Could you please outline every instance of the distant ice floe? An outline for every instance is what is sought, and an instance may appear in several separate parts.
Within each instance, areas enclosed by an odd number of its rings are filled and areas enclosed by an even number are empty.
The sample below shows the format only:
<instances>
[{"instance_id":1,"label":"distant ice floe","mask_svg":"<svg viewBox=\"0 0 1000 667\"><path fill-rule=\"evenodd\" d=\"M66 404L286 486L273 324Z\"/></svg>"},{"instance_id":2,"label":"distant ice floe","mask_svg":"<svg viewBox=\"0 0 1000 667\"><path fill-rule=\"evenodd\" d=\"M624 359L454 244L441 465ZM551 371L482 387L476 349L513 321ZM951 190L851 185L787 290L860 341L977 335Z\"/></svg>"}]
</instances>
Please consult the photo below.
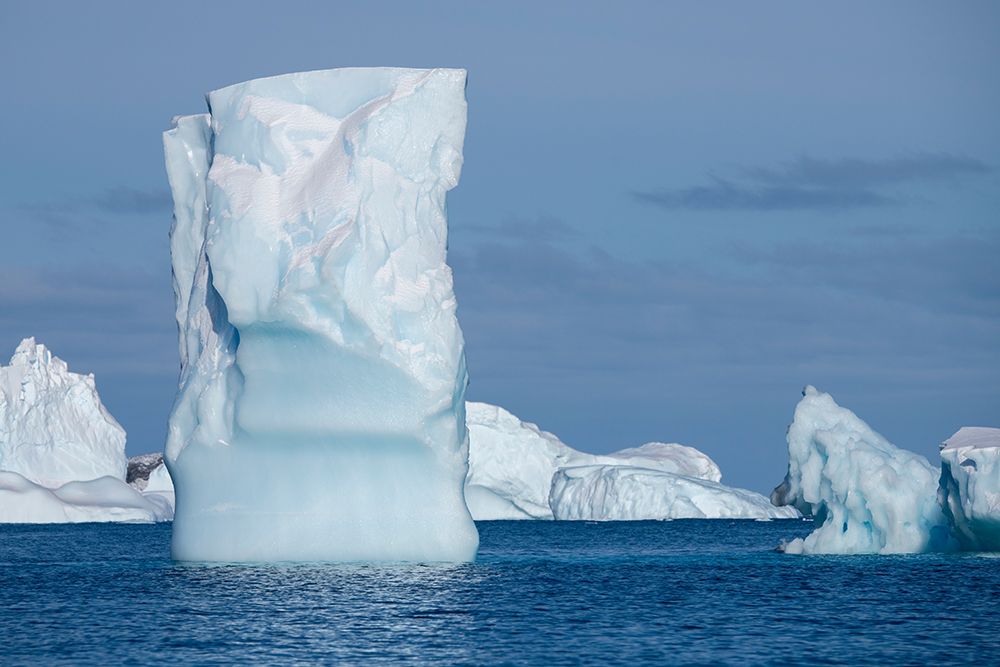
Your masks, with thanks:
<instances>
[{"instance_id":1,"label":"distant ice floe","mask_svg":"<svg viewBox=\"0 0 1000 667\"><path fill-rule=\"evenodd\" d=\"M130 521L148 522L169 520L173 515L172 502L157 494L148 495L126 484L125 431L100 402L93 376L70 372L66 363L31 337L20 342L8 366L0 366L0 523L28 523Z\"/></svg>"},{"instance_id":2,"label":"distant ice floe","mask_svg":"<svg viewBox=\"0 0 1000 667\"><path fill-rule=\"evenodd\" d=\"M755 492L725 486L717 482L645 468L620 465L591 465L559 469L554 476L550 492L550 504L555 520L594 520L599 521L622 520L704 519L792 519L801 517L794 507L776 507L765 497Z\"/></svg>"},{"instance_id":3,"label":"distant ice floe","mask_svg":"<svg viewBox=\"0 0 1000 667\"><path fill-rule=\"evenodd\" d=\"M470 461L465 490L466 501L476 520L513 519L624 520L691 518L794 518L800 515L794 508L776 508L762 495L721 485L721 472L713 460L699 450L679 444L653 443L605 455L594 455L578 451L562 443L556 436L520 419L499 406L469 402L466 409L470 440Z\"/></svg>"}]
</instances>

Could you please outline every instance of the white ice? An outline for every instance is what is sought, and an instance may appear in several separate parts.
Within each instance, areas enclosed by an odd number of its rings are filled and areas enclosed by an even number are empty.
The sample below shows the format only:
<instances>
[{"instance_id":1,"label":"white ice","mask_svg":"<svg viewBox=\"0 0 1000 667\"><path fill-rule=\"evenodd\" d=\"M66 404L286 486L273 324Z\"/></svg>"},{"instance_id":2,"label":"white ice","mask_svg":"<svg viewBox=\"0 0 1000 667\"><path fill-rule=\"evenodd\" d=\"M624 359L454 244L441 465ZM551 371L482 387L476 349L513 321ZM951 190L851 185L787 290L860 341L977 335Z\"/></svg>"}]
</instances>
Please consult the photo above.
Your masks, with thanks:
<instances>
[{"instance_id":1,"label":"white ice","mask_svg":"<svg viewBox=\"0 0 1000 667\"><path fill-rule=\"evenodd\" d=\"M533 518L552 519L552 513L548 504L548 494L554 472L561 466L581 464L586 459L586 455L567 446L551 433L543 431L533 424L522 421L505 409L484 403L468 402L466 406L470 444L469 467L465 488L465 497L473 517L478 520Z\"/></svg>"},{"instance_id":2,"label":"white ice","mask_svg":"<svg viewBox=\"0 0 1000 667\"><path fill-rule=\"evenodd\" d=\"M1000 429L985 427L963 427L943 443L941 451L942 466L939 487L939 499L945 513L952 525L952 531L963 549L974 550L1000 551Z\"/></svg>"},{"instance_id":3,"label":"white ice","mask_svg":"<svg viewBox=\"0 0 1000 667\"><path fill-rule=\"evenodd\" d=\"M948 540L947 522L937 501L938 470L923 457L894 446L849 410L838 405L831 396L807 386L787 433L789 461L787 476L771 495L775 504L792 506L813 516L818 527L804 539L796 539L784 546L787 553L911 553L943 548Z\"/></svg>"},{"instance_id":4,"label":"white ice","mask_svg":"<svg viewBox=\"0 0 1000 667\"><path fill-rule=\"evenodd\" d=\"M69 482L55 488L48 488L33 482L16 472L0 471L0 523L68 523L91 522L152 522L169 520L173 513L169 503L159 495L141 493L118 478L107 476L91 480Z\"/></svg>"},{"instance_id":5,"label":"white ice","mask_svg":"<svg viewBox=\"0 0 1000 667\"><path fill-rule=\"evenodd\" d=\"M459 182L466 118L465 71L450 69L355 68L311 72L254 80L209 93L210 114L180 118L164 137L167 169L176 209L171 242L182 365L179 392L170 420L165 457L177 491L172 554L185 560L470 560L476 552L479 537L462 497L468 449L463 400L467 375L450 269L445 262L447 235L445 196Z\"/></svg>"},{"instance_id":6,"label":"white ice","mask_svg":"<svg viewBox=\"0 0 1000 667\"><path fill-rule=\"evenodd\" d=\"M68 482L108 476L124 480L126 464L125 450L126 432L104 407L98 395L93 374L83 375L71 372L66 363L33 338L26 338L18 345L8 366L0 366L0 470L15 472L42 486L56 487Z\"/></svg>"},{"instance_id":7,"label":"white ice","mask_svg":"<svg viewBox=\"0 0 1000 667\"><path fill-rule=\"evenodd\" d=\"M773 518L798 517L798 512L790 508L776 508L762 495L721 485L721 472L713 460L699 450L679 444L652 443L604 455L585 454L568 446L555 436L497 406L469 401L467 409L470 444L470 464L465 493L470 510L477 520L510 519L556 519L617 520L689 518Z\"/></svg>"},{"instance_id":8,"label":"white ice","mask_svg":"<svg viewBox=\"0 0 1000 667\"><path fill-rule=\"evenodd\" d=\"M556 519L604 521L617 520L656 520L694 518L699 519L766 519L799 518L799 512L791 507L776 507L765 497L752 491L724 486L718 482L628 465L589 465L559 469L553 479L550 494L550 506Z\"/></svg>"},{"instance_id":9,"label":"white ice","mask_svg":"<svg viewBox=\"0 0 1000 667\"><path fill-rule=\"evenodd\" d=\"M33 523L111 521L168 521L172 515L171 504L161 497L148 498L125 483L125 431L104 407L97 392L94 376L70 372L66 363L30 337L19 344L8 366L0 366L0 523Z\"/></svg>"}]
</instances>

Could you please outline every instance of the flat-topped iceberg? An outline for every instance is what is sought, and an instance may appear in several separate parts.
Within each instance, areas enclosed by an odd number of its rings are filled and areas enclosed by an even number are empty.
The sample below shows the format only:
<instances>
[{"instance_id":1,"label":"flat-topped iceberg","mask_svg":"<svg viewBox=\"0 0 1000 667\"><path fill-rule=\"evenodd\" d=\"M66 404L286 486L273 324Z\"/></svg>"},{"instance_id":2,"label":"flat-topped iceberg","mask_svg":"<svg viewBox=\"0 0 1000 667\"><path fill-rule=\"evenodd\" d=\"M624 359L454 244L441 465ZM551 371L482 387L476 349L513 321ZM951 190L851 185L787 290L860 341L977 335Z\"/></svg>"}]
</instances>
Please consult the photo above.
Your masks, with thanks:
<instances>
[{"instance_id":1,"label":"flat-topped iceberg","mask_svg":"<svg viewBox=\"0 0 1000 667\"><path fill-rule=\"evenodd\" d=\"M70 372L66 363L33 338L27 338L19 344L8 366L0 366L0 523L49 523L107 521L159 521L171 519L172 511L169 504L159 497L148 497L126 484L125 431L106 409L99 397L93 376Z\"/></svg>"},{"instance_id":2,"label":"flat-topped iceberg","mask_svg":"<svg viewBox=\"0 0 1000 667\"><path fill-rule=\"evenodd\" d=\"M795 509L774 507L766 498L755 493L722 485L720 469L710 457L693 448L678 444L652 443L604 455L585 454L568 446L555 436L497 406L471 402L467 403L467 420L470 436L470 465L464 493L472 515L478 520L517 519L618 520L693 518L793 518L799 516Z\"/></svg>"},{"instance_id":3,"label":"flat-topped iceberg","mask_svg":"<svg viewBox=\"0 0 1000 667\"><path fill-rule=\"evenodd\" d=\"M783 547L787 553L912 553L944 548L948 541L948 523L937 502L938 470L923 457L894 446L849 410L838 405L830 395L809 386L804 391L787 434L789 464L785 480L773 491L772 500L776 505L790 505L813 517L818 527L804 539L794 540Z\"/></svg>"},{"instance_id":4,"label":"flat-topped iceberg","mask_svg":"<svg viewBox=\"0 0 1000 667\"><path fill-rule=\"evenodd\" d=\"M445 262L447 235L445 196L459 182L466 119L465 70L375 68L327 70L255 80L208 93L210 115L179 118L164 137L167 169L176 208L171 243L182 364L179 393L170 420L165 457L177 491L172 555L185 560L354 560L465 561L474 557L479 538L462 496L468 452L463 398L467 379L451 271Z\"/></svg>"},{"instance_id":5,"label":"flat-topped iceberg","mask_svg":"<svg viewBox=\"0 0 1000 667\"><path fill-rule=\"evenodd\" d=\"M952 526L952 531L963 549L974 550L1000 551L1000 429L984 427L963 427L943 443L941 451L942 466L939 487L939 498L944 511Z\"/></svg>"},{"instance_id":6,"label":"flat-topped iceberg","mask_svg":"<svg viewBox=\"0 0 1000 667\"><path fill-rule=\"evenodd\" d=\"M558 469L553 479L550 494L550 505L555 519L603 521L622 520L701 519L793 519L801 516L794 507L775 507L766 497L751 491L728 487L714 481L627 465L587 465Z\"/></svg>"}]
</instances>

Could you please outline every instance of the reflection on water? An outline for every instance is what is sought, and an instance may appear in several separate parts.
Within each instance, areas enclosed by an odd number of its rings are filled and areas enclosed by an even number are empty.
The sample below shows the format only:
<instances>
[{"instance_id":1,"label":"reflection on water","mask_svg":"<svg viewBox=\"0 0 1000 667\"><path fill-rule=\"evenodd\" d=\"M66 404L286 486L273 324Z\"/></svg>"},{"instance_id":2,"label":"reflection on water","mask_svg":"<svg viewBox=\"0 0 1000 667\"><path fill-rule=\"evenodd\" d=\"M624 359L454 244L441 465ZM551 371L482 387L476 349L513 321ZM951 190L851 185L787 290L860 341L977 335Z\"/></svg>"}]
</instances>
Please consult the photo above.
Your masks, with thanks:
<instances>
[{"instance_id":1,"label":"reflection on water","mask_svg":"<svg viewBox=\"0 0 1000 667\"><path fill-rule=\"evenodd\" d=\"M169 526L0 526L0 649L4 664L51 662L105 663L392 662L464 664L697 663L843 662L856 664L989 662L996 659L1000 570L994 557L950 555L883 557L792 557L773 552L780 539L804 535L810 527L800 522L680 521L607 524L540 522L495 522L480 525L482 548L477 563L458 565L275 564L267 565L178 564L169 560Z\"/></svg>"}]
</instances>

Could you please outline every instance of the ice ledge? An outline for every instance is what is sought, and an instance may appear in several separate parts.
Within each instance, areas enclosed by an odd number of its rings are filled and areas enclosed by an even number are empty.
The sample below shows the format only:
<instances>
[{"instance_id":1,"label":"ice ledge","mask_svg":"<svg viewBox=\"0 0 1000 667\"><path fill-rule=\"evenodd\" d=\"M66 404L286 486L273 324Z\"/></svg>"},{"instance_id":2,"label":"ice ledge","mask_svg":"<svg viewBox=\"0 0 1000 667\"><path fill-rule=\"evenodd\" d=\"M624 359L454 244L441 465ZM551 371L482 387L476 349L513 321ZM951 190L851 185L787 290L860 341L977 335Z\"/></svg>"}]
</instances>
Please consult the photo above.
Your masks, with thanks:
<instances>
[{"instance_id":1,"label":"ice ledge","mask_svg":"<svg viewBox=\"0 0 1000 667\"><path fill-rule=\"evenodd\" d=\"M966 449L1000 448L1000 428L986 427L973 427L967 426L961 428L954 434L942 443L941 450Z\"/></svg>"}]
</instances>

